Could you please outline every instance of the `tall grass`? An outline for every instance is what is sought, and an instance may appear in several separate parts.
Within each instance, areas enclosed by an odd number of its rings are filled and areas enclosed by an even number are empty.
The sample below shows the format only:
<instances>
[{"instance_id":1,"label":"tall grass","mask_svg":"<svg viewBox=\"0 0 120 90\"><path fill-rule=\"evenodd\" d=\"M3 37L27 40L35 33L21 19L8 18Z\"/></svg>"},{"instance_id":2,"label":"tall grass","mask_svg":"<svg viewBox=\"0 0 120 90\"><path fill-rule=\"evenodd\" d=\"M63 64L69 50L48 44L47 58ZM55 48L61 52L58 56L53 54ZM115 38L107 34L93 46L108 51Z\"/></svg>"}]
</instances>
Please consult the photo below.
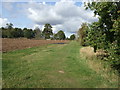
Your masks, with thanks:
<instances>
[{"instance_id":1,"label":"tall grass","mask_svg":"<svg viewBox=\"0 0 120 90\"><path fill-rule=\"evenodd\" d=\"M94 49L91 47L84 47L80 49L80 55L82 59L83 57L85 61L91 69L92 69L97 73L103 77L109 82L113 84L117 83L115 84L118 85L119 83L119 75L117 71L111 68L109 63L107 61L101 60L102 59L98 58L98 54L97 53L99 52L94 53Z\"/></svg>"}]
</instances>

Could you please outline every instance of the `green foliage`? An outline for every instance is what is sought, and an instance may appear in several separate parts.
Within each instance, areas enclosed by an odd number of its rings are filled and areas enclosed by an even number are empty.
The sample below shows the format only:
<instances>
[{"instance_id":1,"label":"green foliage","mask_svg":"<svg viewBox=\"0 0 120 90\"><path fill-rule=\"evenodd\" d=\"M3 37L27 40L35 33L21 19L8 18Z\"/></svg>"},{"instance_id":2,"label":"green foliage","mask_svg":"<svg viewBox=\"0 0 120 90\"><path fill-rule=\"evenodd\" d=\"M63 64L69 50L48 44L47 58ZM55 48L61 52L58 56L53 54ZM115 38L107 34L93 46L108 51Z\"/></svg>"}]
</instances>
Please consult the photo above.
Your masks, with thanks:
<instances>
[{"instance_id":1,"label":"green foliage","mask_svg":"<svg viewBox=\"0 0 120 90\"><path fill-rule=\"evenodd\" d=\"M75 40L75 35L74 34L70 36L70 40Z\"/></svg>"},{"instance_id":2,"label":"green foliage","mask_svg":"<svg viewBox=\"0 0 120 90\"><path fill-rule=\"evenodd\" d=\"M111 43L109 43L109 48L107 49L109 52L109 59L112 64L112 66L118 69L120 73L120 66L119 68L120 64L120 15L117 20L116 19L113 25L113 29L110 30L113 31L114 31L114 38L115 40Z\"/></svg>"},{"instance_id":3,"label":"green foliage","mask_svg":"<svg viewBox=\"0 0 120 90\"><path fill-rule=\"evenodd\" d=\"M93 48L94 46L94 51L95 53L97 49L103 48L104 50L105 46L104 43L105 45L105 39L106 35L103 33L102 33L100 28L99 27L99 23L97 22L95 22L90 25L89 26L88 30L87 28L86 31L85 44L88 45L92 46Z\"/></svg>"},{"instance_id":4,"label":"green foliage","mask_svg":"<svg viewBox=\"0 0 120 90\"><path fill-rule=\"evenodd\" d=\"M44 38L46 39L50 39L50 36L53 35L52 28L52 26L51 25L47 23L48 24L45 24L44 28L45 27L42 33L43 33Z\"/></svg>"},{"instance_id":5,"label":"green foliage","mask_svg":"<svg viewBox=\"0 0 120 90\"><path fill-rule=\"evenodd\" d=\"M65 40L66 37L64 32L61 30L59 32L58 30L57 36L59 40Z\"/></svg>"},{"instance_id":6,"label":"green foliage","mask_svg":"<svg viewBox=\"0 0 120 90\"><path fill-rule=\"evenodd\" d=\"M57 40L59 39L57 33L53 35L54 39Z\"/></svg>"},{"instance_id":7,"label":"green foliage","mask_svg":"<svg viewBox=\"0 0 120 90\"><path fill-rule=\"evenodd\" d=\"M8 26L5 26L9 29L12 29L13 28L13 24L11 23L7 23L6 25Z\"/></svg>"},{"instance_id":8,"label":"green foliage","mask_svg":"<svg viewBox=\"0 0 120 90\"><path fill-rule=\"evenodd\" d=\"M59 31L55 34L54 35L54 39L57 40L65 40L66 38L65 33L61 30Z\"/></svg>"},{"instance_id":9,"label":"green foliage","mask_svg":"<svg viewBox=\"0 0 120 90\"><path fill-rule=\"evenodd\" d=\"M7 30L3 27L0 28L0 29L2 33L2 38L7 38Z\"/></svg>"},{"instance_id":10,"label":"green foliage","mask_svg":"<svg viewBox=\"0 0 120 90\"><path fill-rule=\"evenodd\" d=\"M21 37L32 38L34 37L34 31L31 29L24 28L23 30L20 28L13 28L13 24L11 23L9 24L5 24L7 25L5 29L4 27L0 28L0 29L2 32L2 38L17 38Z\"/></svg>"},{"instance_id":11,"label":"green foliage","mask_svg":"<svg viewBox=\"0 0 120 90\"><path fill-rule=\"evenodd\" d=\"M34 35L36 36L33 36L37 39L43 38L42 37L42 32L41 31L37 26L34 31Z\"/></svg>"},{"instance_id":12,"label":"green foliage","mask_svg":"<svg viewBox=\"0 0 120 90\"><path fill-rule=\"evenodd\" d=\"M11 23L7 23L6 26L6 30L7 28L6 34L8 38L13 38L13 35L12 34L14 30L13 29L13 24Z\"/></svg>"},{"instance_id":13,"label":"green foliage","mask_svg":"<svg viewBox=\"0 0 120 90\"><path fill-rule=\"evenodd\" d=\"M106 40L112 43L115 39L116 38L113 38L115 32L113 31L111 31L109 30L113 28L113 23L114 25L115 20L117 20L117 18L118 18L120 14L118 13L120 6L120 2L93 2L90 4L89 2L88 5L85 6L88 7L92 10L94 11L95 15L99 15L99 24L101 29L106 35Z\"/></svg>"},{"instance_id":14,"label":"green foliage","mask_svg":"<svg viewBox=\"0 0 120 90\"><path fill-rule=\"evenodd\" d=\"M109 44L109 50L108 48L109 55L108 59L112 65L112 67L114 67L119 70L120 73L120 46L118 46L117 40L115 41L111 44Z\"/></svg>"},{"instance_id":15,"label":"green foliage","mask_svg":"<svg viewBox=\"0 0 120 90\"><path fill-rule=\"evenodd\" d=\"M19 28L14 28L11 33L14 38L23 37L24 35L23 30Z\"/></svg>"},{"instance_id":16,"label":"green foliage","mask_svg":"<svg viewBox=\"0 0 120 90\"><path fill-rule=\"evenodd\" d=\"M93 46L95 50L94 51L98 50L96 49L101 49L101 48L107 51L109 55L107 59L111 64L113 66L119 70L120 70L120 66L119 68L120 62L120 1L118 2L95 2L89 3L85 5L87 10L89 8L94 11L95 15L98 15L99 17L99 21L97 22L95 22L90 25L89 24L89 29L86 31L87 33L85 40L86 40L86 44Z\"/></svg>"},{"instance_id":17,"label":"green foliage","mask_svg":"<svg viewBox=\"0 0 120 90\"><path fill-rule=\"evenodd\" d=\"M43 31L41 31L37 26L34 30L25 28L24 29L18 28L13 28L13 24L12 23L8 23L7 22L6 27L1 27L0 30L2 34L2 36L1 34L2 38L16 38L23 37L31 39L31 38L40 39L50 39L54 40L52 39L59 40L65 40L66 38L65 33L61 30L57 33L53 35L52 28L53 27L49 24L47 24L49 23L45 24L44 28L45 27Z\"/></svg>"},{"instance_id":18,"label":"green foliage","mask_svg":"<svg viewBox=\"0 0 120 90\"><path fill-rule=\"evenodd\" d=\"M34 31L33 33L32 29L30 29L24 28L23 30L24 34L24 38L25 37L29 39L33 38L34 36Z\"/></svg>"},{"instance_id":19,"label":"green foliage","mask_svg":"<svg viewBox=\"0 0 120 90\"><path fill-rule=\"evenodd\" d=\"M86 35L86 31L88 28L87 23L83 23L81 26L81 27L78 32L78 38L80 42L80 45L85 46L85 41Z\"/></svg>"}]
</instances>

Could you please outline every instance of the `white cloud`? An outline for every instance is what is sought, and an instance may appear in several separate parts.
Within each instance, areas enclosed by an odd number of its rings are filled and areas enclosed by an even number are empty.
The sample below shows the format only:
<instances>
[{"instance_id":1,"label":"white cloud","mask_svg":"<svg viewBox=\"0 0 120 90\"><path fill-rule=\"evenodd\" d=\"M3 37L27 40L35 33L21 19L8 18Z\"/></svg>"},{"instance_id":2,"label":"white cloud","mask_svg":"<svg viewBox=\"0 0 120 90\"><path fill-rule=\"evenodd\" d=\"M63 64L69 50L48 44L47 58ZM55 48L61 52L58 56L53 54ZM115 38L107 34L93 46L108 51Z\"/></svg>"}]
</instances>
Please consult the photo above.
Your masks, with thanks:
<instances>
[{"instance_id":1,"label":"white cloud","mask_svg":"<svg viewBox=\"0 0 120 90\"><path fill-rule=\"evenodd\" d=\"M47 2L42 2L43 5L47 4L45 3Z\"/></svg>"},{"instance_id":2,"label":"white cloud","mask_svg":"<svg viewBox=\"0 0 120 90\"><path fill-rule=\"evenodd\" d=\"M29 12L27 13L29 18L33 20L35 23L40 24L50 23L53 24L60 24L64 21L61 20L63 19L61 15L59 15L55 12L53 8L54 8L54 6L43 4L45 3L36 3L38 4L34 3L30 3L29 7L27 11Z\"/></svg>"},{"instance_id":3,"label":"white cloud","mask_svg":"<svg viewBox=\"0 0 120 90\"><path fill-rule=\"evenodd\" d=\"M32 29L35 29L37 27L41 30L43 31L44 27L44 25L34 24Z\"/></svg>"},{"instance_id":4,"label":"white cloud","mask_svg":"<svg viewBox=\"0 0 120 90\"><path fill-rule=\"evenodd\" d=\"M8 19L6 18L0 18L0 27L5 27L7 23L9 23Z\"/></svg>"},{"instance_id":5,"label":"white cloud","mask_svg":"<svg viewBox=\"0 0 120 90\"><path fill-rule=\"evenodd\" d=\"M44 1L44 2L57 2L61 0L2 0L2 2L43 2ZM76 1L76 2L119 2L119 0L73 0L73 1ZM70 1L70 0L62 0L62 1ZM72 0L71 0L72 1Z\"/></svg>"},{"instance_id":6,"label":"white cloud","mask_svg":"<svg viewBox=\"0 0 120 90\"><path fill-rule=\"evenodd\" d=\"M38 28L36 27L40 28L40 25L36 24L33 26L33 29Z\"/></svg>"},{"instance_id":7,"label":"white cloud","mask_svg":"<svg viewBox=\"0 0 120 90\"><path fill-rule=\"evenodd\" d=\"M69 1L61 0L60 2L56 2L56 4L54 5L48 5L44 3L30 3L28 8L27 9L27 13L28 17L32 20L37 24L40 25L44 25L46 23L50 23L53 27L53 31L56 32L60 30L62 30L66 32L67 33L73 33L77 31L80 27L80 26L83 22L87 22L90 23L98 20L97 17L93 17L94 15L94 13L93 12L89 10L85 10L84 6L83 5L81 6L76 6L74 1Z\"/></svg>"},{"instance_id":8,"label":"white cloud","mask_svg":"<svg viewBox=\"0 0 120 90\"><path fill-rule=\"evenodd\" d=\"M42 26L46 23L50 23L53 27L53 30L55 33L60 30L61 30L65 31L67 35L70 35L70 33L73 33L77 31L80 27L80 26L83 22L87 22L90 23L98 20L96 19L98 18L94 17L93 18L94 14L93 12L89 10L85 10L84 6L83 5L81 6L76 6L74 1L72 0L62 0L58 2L55 3L55 5L48 5L47 3L43 2L38 2L40 3L34 2L32 2L33 1L31 0L32 1L30 2L22 4L18 4L17 8L18 7L22 7L22 9L25 9L21 11L25 13L23 14L26 14L28 18L30 18L33 22L34 23L33 28L36 28L34 27L39 26L43 31L44 26ZM12 7L9 5L10 8L14 8Z\"/></svg>"}]
</instances>

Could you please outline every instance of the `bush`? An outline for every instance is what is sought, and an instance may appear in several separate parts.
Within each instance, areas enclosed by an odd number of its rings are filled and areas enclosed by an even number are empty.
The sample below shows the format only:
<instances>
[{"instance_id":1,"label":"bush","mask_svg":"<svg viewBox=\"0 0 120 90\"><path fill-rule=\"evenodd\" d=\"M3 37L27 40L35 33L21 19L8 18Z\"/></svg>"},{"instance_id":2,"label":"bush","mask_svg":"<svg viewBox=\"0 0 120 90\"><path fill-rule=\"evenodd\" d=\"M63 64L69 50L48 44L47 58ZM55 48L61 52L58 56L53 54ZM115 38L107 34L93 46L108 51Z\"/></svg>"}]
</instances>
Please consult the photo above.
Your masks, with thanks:
<instances>
[{"instance_id":1,"label":"bush","mask_svg":"<svg viewBox=\"0 0 120 90\"><path fill-rule=\"evenodd\" d=\"M120 48L117 43L116 41L111 44L109 44L109 49L107 50L109 53L108 61L109 60L111 64L111 66L115 68L120 72Z\"/></svg>"}]
</instances>

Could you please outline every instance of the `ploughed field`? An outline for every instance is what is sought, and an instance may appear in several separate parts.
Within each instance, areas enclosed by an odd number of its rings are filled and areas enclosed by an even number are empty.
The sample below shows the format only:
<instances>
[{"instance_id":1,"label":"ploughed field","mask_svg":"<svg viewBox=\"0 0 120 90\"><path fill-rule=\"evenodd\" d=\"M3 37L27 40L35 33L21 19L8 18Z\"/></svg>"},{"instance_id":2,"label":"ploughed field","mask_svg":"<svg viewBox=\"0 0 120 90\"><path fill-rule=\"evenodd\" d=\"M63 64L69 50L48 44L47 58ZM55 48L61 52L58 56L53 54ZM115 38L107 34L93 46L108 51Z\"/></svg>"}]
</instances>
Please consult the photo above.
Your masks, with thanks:
<instances>
[{"instance_id":1,"label":"ploughed field","mask_svg":"<svg viewBox=\"0 0 120 90\"><path fill-rule=\"evenodd\" d=\"M29 39L23 38L13 39L3 38L1 39L2 41L2 52L5 52L15 50L29 48L33 47L38 46L49 44L62 44L70 42L67 40L39 40ZM1 48L0 50L1 52Z\"/></svg>"}]
</instances>

